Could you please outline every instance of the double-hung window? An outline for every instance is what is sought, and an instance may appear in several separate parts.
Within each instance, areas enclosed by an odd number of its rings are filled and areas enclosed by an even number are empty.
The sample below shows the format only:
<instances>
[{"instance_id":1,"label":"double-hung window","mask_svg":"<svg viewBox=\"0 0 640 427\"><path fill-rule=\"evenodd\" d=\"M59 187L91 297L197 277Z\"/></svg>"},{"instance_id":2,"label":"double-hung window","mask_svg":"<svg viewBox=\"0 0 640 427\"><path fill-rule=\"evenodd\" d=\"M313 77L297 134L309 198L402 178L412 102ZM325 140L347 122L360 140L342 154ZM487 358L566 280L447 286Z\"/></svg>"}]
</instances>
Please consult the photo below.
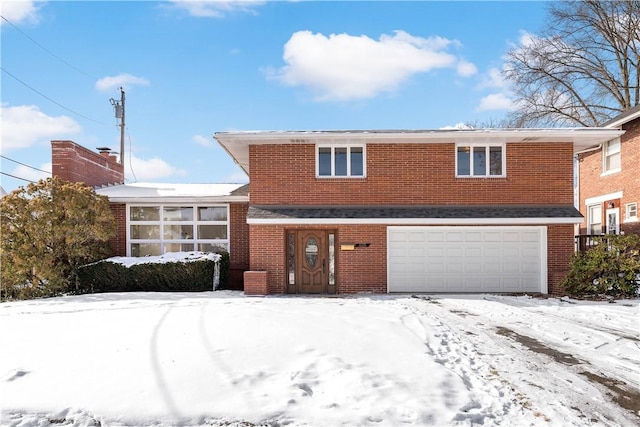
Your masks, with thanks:
<instances>
[{"instance_id":1,"label":"double-hung window","mask_svg":"<svg viewBox=\"0 0 640 427\"><path fill-rule=\"evenodd\" d=\"M472 143L468 144L456 144L456 177L505 177L506 163L505 148L504 144L487 144Z\"/></svg>"},{"instance_id":2,"label":"double-hung window","mask_svg":"<svg viewBox=\"0 0 640 427\"><path fill-rule=\"evenodd\" d=\"M316 177L349 177L362 178L366 176L366 151L364 145L318 145L316 148Z\"/></svg>"},{"instance_id":3,"label":"double-hung window","mask_svg":"<svg viewBox=\"0 0 640 427\"><path fill-rule=\"evenodd\" d=\"M632 202L634 203L627 203L625 206L625 221L638 221L638 206L636 202Z\"/></svg>"},{"instance_id":4,"label":"double-hung window","mask_svg":"<svg viewBox=\"0 0 640 427\"><path fill-rule=\"evenodd\" d=\"M621 155L620 138L616 138L616 139L609 141L603 145L603 174L612 173L617 172L621 170Z\"/></svg>"},{"instance_id":5,"label":"double-hung window","mask_svg":"<svg viewBox=\"0 0 640 427\"><path fill-rule=\"evenodd\" d=\"M168 252L197 251L210 252L229 249L229 234L228 207L224 205L139 205L128 205L128 255L133 256L160 255Z\"/></svg>"}]
</instances>

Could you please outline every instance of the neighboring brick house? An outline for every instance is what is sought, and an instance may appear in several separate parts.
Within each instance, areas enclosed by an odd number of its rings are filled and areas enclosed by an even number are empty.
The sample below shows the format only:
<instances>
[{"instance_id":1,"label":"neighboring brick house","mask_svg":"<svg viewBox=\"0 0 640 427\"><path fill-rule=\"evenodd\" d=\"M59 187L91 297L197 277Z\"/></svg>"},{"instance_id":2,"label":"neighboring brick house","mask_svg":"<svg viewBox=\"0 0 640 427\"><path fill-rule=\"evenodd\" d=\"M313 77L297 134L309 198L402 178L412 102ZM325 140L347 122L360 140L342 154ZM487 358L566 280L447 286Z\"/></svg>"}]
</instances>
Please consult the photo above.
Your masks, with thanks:
<instances>
[{"instance_id":1,"label":"neighboring brick house","mask_svg":"<svg viewBox=\"0 0 640 427\"><path fill-rule=\"evenodd\" d=\"M612 128L562 129L386 131L219 132L213 135L250 177L251 189L246 220L249 225L249 269L245 274L245 294L294 293L415 292L519 292L562 293L559 286L574 251L573 234L582 217L574 206L573 161L575 153L619 137L623 132Z\"/></svg>"},{"instance_id":2,"label":"neighboring brick house","mask_svg":"<svg viewBox=\"0 0 640 427\"><path fill-rule=\"evenodd\" d=\"M71 141L52 141L52 174L70 182L82 182L96 189L97 193L108 197L117 223L117 234L110 242L114 256L136 256L157 255L167 252L178 251L209 250L219 247L229 250L231 266L228 288L242 289L244 271L248 269L248 227L246 219L248 196L248 184L167 184L145 183L124 184L123 166L108 149L94 152Z\"/></svg>"},{"instance_id":3,"label":"neighboring brick house","mask_svg":"<svg viewBox=\"0 0 640 427\"><path fill-rule=\"evenodd\" d=\"M616 234L623 232L640 233L640 223L638 219L638 206L640 202L640 104L614 118L602 126L607 128L624 130L623 135L582 150L577 156L578 195L577 199L579 208L584 217L578 234L585 235Z\"/></svg>"}]
</instances>

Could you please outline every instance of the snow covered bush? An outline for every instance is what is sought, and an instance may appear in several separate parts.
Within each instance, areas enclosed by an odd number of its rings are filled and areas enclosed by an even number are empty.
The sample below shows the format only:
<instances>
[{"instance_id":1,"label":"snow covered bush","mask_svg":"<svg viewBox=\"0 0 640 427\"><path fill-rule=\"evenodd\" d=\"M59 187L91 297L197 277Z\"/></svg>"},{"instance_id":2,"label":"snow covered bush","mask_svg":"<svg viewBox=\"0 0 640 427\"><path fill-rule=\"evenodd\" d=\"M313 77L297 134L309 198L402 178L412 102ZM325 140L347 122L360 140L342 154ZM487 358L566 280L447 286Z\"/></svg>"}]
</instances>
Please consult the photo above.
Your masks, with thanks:
<instances>
[{"instance_id":1,"label":"snow covered bush","mask_svg":"<svg viewBox=\"0 0 640 427\"><path fill-rule=\"evenodd\" d=\"M74 287L77 268L81 265L101 259L110 254L109 240L115 232L115 225L108 199L95 193L93 189L80 183L70 183L54 177L20 188L0 199L0 230L2 237L0 245L0 298L5 299L24 299L57 295L68 292Z\"/></svg>"},{"instance_id":2,"label":"snow covered bush","mask_svg":"<svg viewBox=\"0 0 640 427\"><path fill-rule=\"evenodd\" d=\"M175 252L159 256L141 257L114 257L83 266L78 269L78 293L144 291L157 292L168 291L209 291L214 289L214 279L216 272L216 265L220 263L222 256L218 254L201 252Z\"/></svg>"},{"instance_id":3,"label":"snow covered bush","mask_svg":"<svg viewBox=\"0 0 640 427\"><path fill-rule=\"evenodd\" d=\"M571 295L580 296L601 294L624 297L633 297L637 296L640 285L640 235L634 234L609 235L596 238L596 245L586 251L575 254L572 261L569 273L562 284L565 290Z\"/></svg>"}]
</instances>

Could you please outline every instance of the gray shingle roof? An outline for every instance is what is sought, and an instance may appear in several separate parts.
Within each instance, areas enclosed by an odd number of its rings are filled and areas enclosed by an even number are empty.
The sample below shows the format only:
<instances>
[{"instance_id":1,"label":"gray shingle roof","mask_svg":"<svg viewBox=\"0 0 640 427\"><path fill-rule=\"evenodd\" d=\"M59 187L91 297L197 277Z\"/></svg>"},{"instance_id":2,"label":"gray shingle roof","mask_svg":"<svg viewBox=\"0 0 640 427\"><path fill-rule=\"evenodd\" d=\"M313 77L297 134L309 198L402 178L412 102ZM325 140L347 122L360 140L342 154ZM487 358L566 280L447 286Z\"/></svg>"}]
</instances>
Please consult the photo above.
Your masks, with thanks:
<instances>
[{"instance_id":1,"label":"gray shingle roof","mask_svg":"<svg viewBox=\"0 0 640 427\"><path fill-rule=\"evenodd\" d=\"M359 219L422 219L483 219L488 218L499 219L514 218L518 219L539 218L583 218L580 213L573 205L463 205L440 205L436 206L250 206L248 213L249 219Z\"/></svg>"}]
</instances>

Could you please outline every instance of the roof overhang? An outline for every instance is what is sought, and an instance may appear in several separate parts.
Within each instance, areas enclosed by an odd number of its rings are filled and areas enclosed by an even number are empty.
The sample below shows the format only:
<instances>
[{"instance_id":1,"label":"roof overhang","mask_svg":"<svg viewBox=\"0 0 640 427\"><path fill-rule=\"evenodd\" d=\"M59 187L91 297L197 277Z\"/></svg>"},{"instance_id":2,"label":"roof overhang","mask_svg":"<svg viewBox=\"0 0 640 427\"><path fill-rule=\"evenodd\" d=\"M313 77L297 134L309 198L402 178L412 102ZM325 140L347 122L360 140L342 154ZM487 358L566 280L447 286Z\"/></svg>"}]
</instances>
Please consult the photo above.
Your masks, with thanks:
<instances>
[{"instance_id":1,"label":"roof overhang","mask_svg":"<svg viewBox=\"0 0 640 427\"><path fill-rule=\"evenodd\" d=\"M457 129L435 130L358 130L336 131L268 131L216 132L214 137L240 167L249 175L249 145L298 144L365 143L369 144L382 143L406 143L425 144L473 142L494 143L573 143L575 153L601 144L622 135L625 131L609 128L554 128L552 129Z\"/></svg>"},{"instance_id":2,"label":"roof overhang","mask_svg":"<svg viewBox=\"0 0 640 427\"><path fill-rule=\"evenodd\" d=\"M108 197L111 203L138 203L142 204L153 203L196 203L200 204L209 203L246 203L250 200L248 194L238 194L246 184L179 184L157 183L133 183L104 187L96 189L96 193Z\"/></svg>"},{"instance_id":3,"label":"roof overhang","mask_svg":"<svg viewBox=\"0 0 640 427\"><path fill-rule=\"evenodd\" d=\"M583 217L572 205L518 205L466 206L449 205L445 206L333 206L326 207L314 206L250 206L247 217L247 223L257 225L332 225L359 224L382 225L538 225L561 224L581 224Z\"/></svg>"}]
</instances>

